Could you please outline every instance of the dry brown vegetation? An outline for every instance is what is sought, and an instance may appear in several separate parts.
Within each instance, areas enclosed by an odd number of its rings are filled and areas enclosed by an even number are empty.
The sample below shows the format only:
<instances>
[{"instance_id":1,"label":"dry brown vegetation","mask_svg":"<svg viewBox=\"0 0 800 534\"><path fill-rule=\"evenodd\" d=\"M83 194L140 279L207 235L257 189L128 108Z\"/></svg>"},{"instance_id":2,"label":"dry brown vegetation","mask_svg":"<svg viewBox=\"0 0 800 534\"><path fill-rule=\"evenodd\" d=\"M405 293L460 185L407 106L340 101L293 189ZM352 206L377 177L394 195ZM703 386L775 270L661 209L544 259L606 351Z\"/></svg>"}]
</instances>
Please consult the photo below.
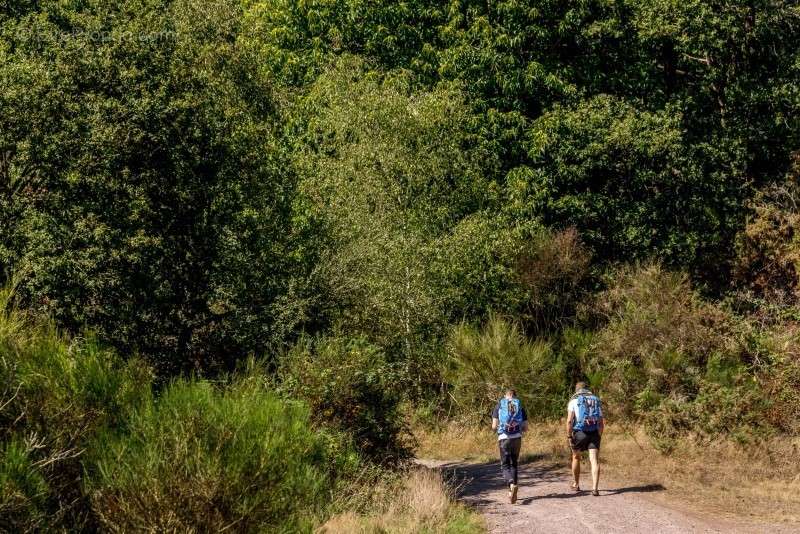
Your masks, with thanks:
<instances>
[{"instance_id":1,"label":"dry brown vegetation","mask_svg":"<svg viewBox=\"0 0 800 534\"><path fill-rule=\"evenodd\" d=\"M744 446L725 439L709 444L702 444L685 439L669 456L652 447L643 429L610 424L604 437L601 459L604 468L601 485L639 484L664 486L665 491L652 494L652 498L668 500L694 510L725 516L753 518L782 522L800 522L800 469L797 462L800 445L800 437L774 439ZM497 458L495 437L490 430L454 425L445 431L431 432L422 430L417 432L419 444L418 457L465 461L491 461ZM563 422L536 424L523 441L522 460L560 463L567 470L569 454L564 437Z\"/></svg>"},{"instance_id":2,"label":"dry brown vegetation","mask_svg":"<svg viewBox=\"0 0 800 534\"><path fill-rule=\"evenodd\" d=\"M485 531L482 520L476 513L455 502L454 489L444 481L439 471L423 468L410 469L400 480L388 482L384 480L376 484L366 484L358 489L359 497L371 503L362 514L347 511L334 516L318 529L318 534L370 534L374 533L409 534L421 532L460 534L477 534Z\"/></svg>"},{"instance_id":3,"label":"dry brown vegetation","mask_svg":"<svg viewBox=\"0 0 800 534\"><path fill-rule=\"evenodd\" d=\"M797 238L800 227L800 187L797 182L800 177L800 152L794 154L792 169L784 182L771 185L760 192L752 204L753 214L737 238L737 259L733 273L736 284L744 296L761 300L760 305L783 307L797 305L800 300L800 291L798 287L798 266L800 262L800 243Z\"/></svg>"},{"instance_id":4,"label":"dry brown vegetation","mask_svg":"<svg viewBox=\"0 0 800 534\"><path fill-rule=\"evenodd\" d=\"M661 484L667 488L663 497L677 500L704 512L777 521L797 522L800 518L800 470L796 462L800 437L786 437L743 446L726 439L706 446L686 441L670 455L662 455L648 444L642 432L637 432L635 441L631 435L610 435L603 452L610 476L622 480L631 480L647 484Z\"/></svg>"}]
</instances>

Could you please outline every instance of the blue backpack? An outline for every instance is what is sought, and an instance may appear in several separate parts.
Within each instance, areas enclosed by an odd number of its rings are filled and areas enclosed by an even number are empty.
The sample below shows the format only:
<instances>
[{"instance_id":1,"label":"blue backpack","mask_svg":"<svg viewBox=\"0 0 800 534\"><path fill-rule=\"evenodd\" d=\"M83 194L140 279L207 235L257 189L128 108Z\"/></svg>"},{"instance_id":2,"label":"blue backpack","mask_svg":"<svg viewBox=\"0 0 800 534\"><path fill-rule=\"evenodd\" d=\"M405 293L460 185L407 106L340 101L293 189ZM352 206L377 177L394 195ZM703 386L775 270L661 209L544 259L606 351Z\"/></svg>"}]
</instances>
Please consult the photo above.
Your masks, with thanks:
<instances>
[{"instance_id":1,"label":"blue backpack","mask_svg":"<svg viewBox=\"0 0 800 534\"><path fill-rule=\"evenodd\" d=\"M510 399L502 398L499 403L499 424L497 430L498 434L508 434L508 435L520 433L523 421L520 399Z\"/></svg>"},{"instance_id":2,"label":"blue backpack","mask_svg":"<svg viewBox=\"0 0 800 534\"><path fill-rule=\"evenodd\" d=\"M602 418L601 411L601 402L599 398L590 393L588 394L580 394L577 396L576 417L573 429L579 431L590 432L598 429L600 419Z\"/></svg>"}]
</instances>

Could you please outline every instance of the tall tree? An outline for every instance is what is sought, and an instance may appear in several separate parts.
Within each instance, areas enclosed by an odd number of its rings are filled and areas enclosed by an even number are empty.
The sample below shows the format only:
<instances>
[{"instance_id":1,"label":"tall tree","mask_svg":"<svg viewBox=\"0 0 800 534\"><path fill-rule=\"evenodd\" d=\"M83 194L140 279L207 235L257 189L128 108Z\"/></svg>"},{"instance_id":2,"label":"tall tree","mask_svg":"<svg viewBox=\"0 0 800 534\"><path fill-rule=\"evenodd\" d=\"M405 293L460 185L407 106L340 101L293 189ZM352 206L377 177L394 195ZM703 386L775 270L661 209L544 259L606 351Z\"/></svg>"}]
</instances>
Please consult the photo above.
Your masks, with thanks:
<instances>
[{"instance_id":1,"label":"tall tree","mask_svg":"<svg viewBox=\"0 0 800 534\"><path fill-rule=\"evenodd\" d=\"M490 218L498 205L499 186L489 178L498 159L485 147L482 139L465 127L474 120L461 92L455 87L420 93L412 91L407 75L373 76L364 72L365 63L348 57L316 82L305 101L307 121L306 141L296 157L305 206L327 240L321 252L319 275L339 314L334 320L343 329L364 334L402 355L416 349L419 341L440 338L447 321L483 315L492 306L503 307L513 282L509 274L514 241L512 233Z\"/></svg>"},{"instance_id":2,"label":"tall tree","mask_svg":"<svg viewBox=\"0 0 800 534\"><path fill-rule=\"evenodd\" d=\"M183 369L211 369L230 364L240 355L279 343L303 313L291 296L290 277L298 261L292 254L291 205L294 183L276 132L280 122L269 80L260 75L259 60L240 44L242 12L237 1L151 0L115 3L89 0L69 3L42 1L37 11L4 19L0 69L3 170L6 191L11 183L25 209L4 210L3 228L13 226L13 266L21 299L74 329L87 325L125 351L142 351L167 374Z\"/></svg>"}]
</instances>

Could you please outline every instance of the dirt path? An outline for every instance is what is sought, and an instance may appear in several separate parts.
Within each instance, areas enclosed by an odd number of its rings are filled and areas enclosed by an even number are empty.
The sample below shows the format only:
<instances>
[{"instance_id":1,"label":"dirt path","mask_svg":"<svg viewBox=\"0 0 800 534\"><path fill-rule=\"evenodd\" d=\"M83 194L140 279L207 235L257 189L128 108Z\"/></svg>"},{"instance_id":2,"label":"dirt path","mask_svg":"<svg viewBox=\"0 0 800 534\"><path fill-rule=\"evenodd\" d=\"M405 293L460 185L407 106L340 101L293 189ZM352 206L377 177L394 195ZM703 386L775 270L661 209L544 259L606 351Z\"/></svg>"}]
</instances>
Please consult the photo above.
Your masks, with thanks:
<instances>
[{"instance_id":1,"label":"dirt path","mask_svg":"<svg viewBox=\"0 0 800 534\"><path fill-rule=\"evenodd\" d=\"M474 464L419 460L422 465L441 469L458 484L460 500L484 513L491 534L515 534L536 532L558 534L605 533L763 533L798 532L797 528L784 525L750 524L711 517L702 517L663 502L655 502L654 495L665 490L662 485L629 485L609 483L601 484L600 497L594 497L587 491L577 494L570 489L567 469L534 461L522 466L519 475L520 487L517 504L509 505L506 489L499 472L499 466L497 462ZM588 480L583 478L585 488L589 488Z\"/></svg>"}]
</instances>

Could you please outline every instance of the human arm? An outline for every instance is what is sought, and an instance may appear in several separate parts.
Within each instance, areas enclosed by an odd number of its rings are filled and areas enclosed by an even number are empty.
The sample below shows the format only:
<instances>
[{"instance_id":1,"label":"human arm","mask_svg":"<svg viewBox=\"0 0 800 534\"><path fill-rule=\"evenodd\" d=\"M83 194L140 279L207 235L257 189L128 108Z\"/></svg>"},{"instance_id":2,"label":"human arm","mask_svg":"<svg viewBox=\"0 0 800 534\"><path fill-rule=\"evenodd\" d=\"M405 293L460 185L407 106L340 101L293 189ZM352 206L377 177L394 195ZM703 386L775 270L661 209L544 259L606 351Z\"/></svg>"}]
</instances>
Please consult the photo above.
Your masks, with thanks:
<instances>
[{"instance_id":1,"label":"human arm","mask_svg":"<svg viewBox=\"0 0 800 534\"><path fill-rule=\"evenodd\" d=\"M601 436L603 434L605 426L605 421L602 408L602 404L601 403L599 411L600 417L598 424L598 431Z\"/></svg>"},{"instance_id":2,"label":"human arm","mask_svg":"<svg viewBox=\"0 0 800 534\"><path fill-rule=\"evenodd\" d=\"M497 430L499 423L499 419L498 419L494 417L492 419L492 430L495 431Z\"/></svg>"},{"instance_id":3,"label":"human arm","mask_svg":"<svg viewBox=\"0 0 800 534\"><path fill-rule=\"evenodd\" d=\"M575 413L571 405L568 408L568 415L567 419L566 428L567 435L570 439L572 436L572 430L574 425L575 419Z\"/></svg>"},{"instance_id":4,"label":"human arm","mask_svg":"<svg viewBox=\"0 0 800 534\"><path fill-rule=\"evenodd\" d=\"M495 431L498 429L499 423L499 404L494 407L494 408L492 412L492 430Z\"/></svg>"}]
</instances>

